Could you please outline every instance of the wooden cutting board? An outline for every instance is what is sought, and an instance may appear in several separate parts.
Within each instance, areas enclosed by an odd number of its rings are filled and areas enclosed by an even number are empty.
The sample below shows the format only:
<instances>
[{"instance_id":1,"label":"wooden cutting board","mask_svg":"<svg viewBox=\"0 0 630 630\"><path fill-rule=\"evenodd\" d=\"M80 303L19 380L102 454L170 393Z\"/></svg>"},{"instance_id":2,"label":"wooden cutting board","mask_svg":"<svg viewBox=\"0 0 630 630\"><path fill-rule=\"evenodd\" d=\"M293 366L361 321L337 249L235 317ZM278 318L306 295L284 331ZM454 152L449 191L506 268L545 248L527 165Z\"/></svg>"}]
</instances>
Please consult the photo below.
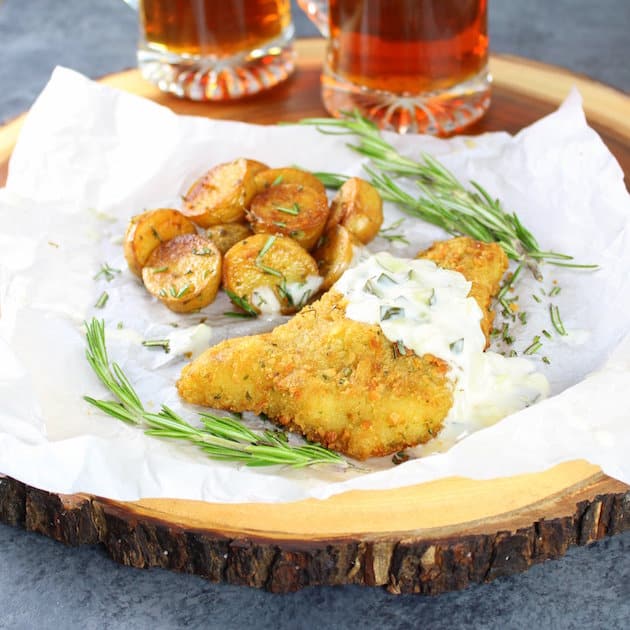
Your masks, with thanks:
<instances>
[{"instance_id":1,"label":"wooden cutting board","mask_svg":"<svg viewBox=\"0 0 630 630\"><path fill-rule=\"evenodd\" d=\"M201 575L209 579L269 589L276 592L296 590L309 585L353 584L384 585L393 593L439 593L522 571L535 563L562 555L570 545L587 543L630 528L630 487L603 475L598 467L576 460L542 472L485 481L451 478L394 490L349 492L324 501L308 500L285 504L216 504L170 499L149 499L128 503L85 495L56 495L28 486L15 479L0 476L0 520L41 533L71 545L102 543L115 560L136 567L162 567ZM513 57L492 56L491 70L494 77L493 102L488 116L470 130L470 134L499 129L515 132L556 108L573 84L580 89L589 121L597 129L628 175L630 170L630 98L613 89L556 68ZM299 63L294 77L266 94L229 104L206 104L183 101L162 93L143 81L135 69L107 77L102 82L162 103L179 113L263 123L325 115L319 97L319 71L324 53L323 40L298 41ZM20 117L0 129L0 185L6 180L7 164L24 117Z\"/></svg>"}]
</instances>

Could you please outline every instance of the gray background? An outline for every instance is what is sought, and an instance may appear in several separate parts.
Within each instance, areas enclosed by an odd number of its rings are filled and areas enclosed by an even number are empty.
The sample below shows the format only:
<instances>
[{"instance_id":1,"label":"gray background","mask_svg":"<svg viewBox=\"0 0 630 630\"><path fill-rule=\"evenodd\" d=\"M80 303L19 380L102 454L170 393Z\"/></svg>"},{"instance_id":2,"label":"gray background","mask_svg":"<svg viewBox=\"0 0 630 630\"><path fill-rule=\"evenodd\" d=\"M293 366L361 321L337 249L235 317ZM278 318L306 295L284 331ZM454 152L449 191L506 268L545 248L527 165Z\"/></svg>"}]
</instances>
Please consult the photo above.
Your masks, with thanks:
<instances>
[{"instance_id":1,"label":"gray background","mask_svg":"<svg viewBox=\"0 0 630 630\"><path fill-rule=\"evenodd\" d=\"M276 628L524 628L630 628L630 532L583 548L573 549L562 559L537 566L524 574L439 597L391 596L381 590L353 587L308 589L299 593L280 596L238 587L210 584L199 578L159 570L141 571L115 565L99 548L70 549L37 535L0 525L0 628ZM136 16L119 0L4 0L0 0L0 121L8 120L28 108L56 64L67 65L94 78L135 65ZM491 49L554 63L630 92L630 0L494 0L490 7ZM316 32L298 11L294 11L299 35L311 35Z\"/></svg>"}]
</instances>

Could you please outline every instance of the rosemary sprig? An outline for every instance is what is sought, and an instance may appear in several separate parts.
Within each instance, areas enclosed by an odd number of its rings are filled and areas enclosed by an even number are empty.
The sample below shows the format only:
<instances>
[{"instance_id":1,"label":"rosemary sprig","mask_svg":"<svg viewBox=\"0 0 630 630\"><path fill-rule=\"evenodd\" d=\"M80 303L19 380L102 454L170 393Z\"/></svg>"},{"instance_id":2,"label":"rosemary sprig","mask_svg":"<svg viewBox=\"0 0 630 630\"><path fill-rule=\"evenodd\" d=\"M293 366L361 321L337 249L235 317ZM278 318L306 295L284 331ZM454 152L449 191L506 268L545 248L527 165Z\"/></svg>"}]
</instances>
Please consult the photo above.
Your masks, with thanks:
<instances>
[{"instance_id":1,"label":"rosemary sprig","mask_svg":"<svg viewBox=\"0 0 630 630\"><path fill-rule=\"evenodd\" d=\"M121 273L121 270L116 268L111 267L108 263L103 263L100 268L99 272L94 275L93 279L97 279L102 276L108 282L114 279L115 275Z\"/></svg>"},{"instance_id":2,"label":"rosemary sprig","mask_svg":"<svg viewBox=\"0 0 630 630\"><path fill-rule=\"evenodd\" d=\"M348 144L349 149L369 158L372 166L364 167L370 176L372 184L378 189L384 199L398 204L405 212L438 226L452 234L465 234L482 241L499 243L509 257L526 265L538 280L542 277L537 264L541 261L557 265L588 269L595 269L598 265L582 265L571 262L572 256L541 250L536 238L523 224L515 213L506 212L498 199L494 199L484 188L474 181L470 182L471 189L467 189L444 166L431 156L423 154L420 161L413 160L400 154L395 147L382 138L377 125L361 116L358 111L344 112L345 119L322 118L304 118L299 124L316 126L321 133L341 135L355 135L358 140L357 144ZM409 177L413 179L421 194L415 197L406 192L394 181L392 177ZM324 172L324 178L331 183L341 180L341 176Z\"/></svg>"},{"instance_id":3,"label":"rosemary sprig","mask_svg":"<svg viewBox=\"0 0 630 630\"><path fill-rule=\"evenodd\" d=\"M164 404L158 413L147 412L133 387L117 363L110 363L106 346L104 321L93 318L90 323L86 323L87 359L98 378L114 397L113 401L98 400L88 396L83 397L87 402L109 415L126 423L142 427L146 434L159 437L184 440L192 443L203 450L212 459L242 462L249 466L283 465L298 468L319 464L351 465L338 454L318 445L308 443L298 446L292 446L275 431L267 430L261 433L253 432L235 418L222 417L207 413L200 414L201 427L194 427Z\"/></svg>"}]
</instances>

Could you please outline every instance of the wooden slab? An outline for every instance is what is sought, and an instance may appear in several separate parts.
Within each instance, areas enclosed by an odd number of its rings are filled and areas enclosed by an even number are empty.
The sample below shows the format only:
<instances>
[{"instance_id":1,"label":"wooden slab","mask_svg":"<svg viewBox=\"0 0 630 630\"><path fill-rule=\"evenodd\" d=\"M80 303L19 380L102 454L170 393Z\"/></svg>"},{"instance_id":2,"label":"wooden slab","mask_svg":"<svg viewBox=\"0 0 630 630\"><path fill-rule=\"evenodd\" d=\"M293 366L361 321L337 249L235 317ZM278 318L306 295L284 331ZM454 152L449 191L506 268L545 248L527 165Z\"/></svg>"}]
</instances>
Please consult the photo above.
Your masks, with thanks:
<instances>
[{"instance_id":1,"label":"wooden slab","mask_svg":"<svg viewBox=\"0 0 630 630\"><path fill-rule=\"evenodd\" d=\"M32 530L72 545L102 543L115 560L136 567L161 567L198 574L212 580L265 588L275 592L295 590L309 585L344 584L385 585L392 593L439 593L522 571L536 562L561 556L571 544L587 544L602 537L630 529L630 487L603 475L598 468L583 461L562 463L548 471L485 481L451 478L395 490L349 492L324 501L309 500L286 504L217 504L169 499L148 499L128 504L84 495L61 496L36 489L8 477L0 477L0 520ZM588 118L618 159L628 178L630 167L630 98L610 88L556 68L516 58L493 56L490 63L494 78L493 103L487 117L470 130L470 134L499 129L514 132L553 110L575 84L583 94ZM155 89L132 70L104 78L102 82L162 103L179 113L266 123L325 114L319 99L319 71L324 52L322 40L298 41L299 65L294 78L266 94L230 104L204 104L178 100ZM24 117L20 117L0 129L0 183L5 182L8 160Z\"/></svg>"}]
</instances>

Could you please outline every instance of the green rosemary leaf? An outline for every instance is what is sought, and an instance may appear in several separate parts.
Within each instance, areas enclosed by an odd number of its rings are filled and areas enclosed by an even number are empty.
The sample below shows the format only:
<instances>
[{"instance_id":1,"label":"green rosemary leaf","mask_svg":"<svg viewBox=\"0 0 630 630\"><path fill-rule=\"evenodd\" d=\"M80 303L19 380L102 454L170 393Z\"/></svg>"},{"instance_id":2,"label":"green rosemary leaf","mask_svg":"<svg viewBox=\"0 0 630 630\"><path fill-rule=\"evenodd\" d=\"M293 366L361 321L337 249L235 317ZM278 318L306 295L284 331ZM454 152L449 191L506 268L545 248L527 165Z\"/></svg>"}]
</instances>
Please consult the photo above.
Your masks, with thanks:
<instances>
[{"instance_id":1,"label":"green rosemary leaf","mask_svg":"<svg viewBox=\"0 0 630 630\"><path fill-rule=\"evenodd\" d=\"M158 414L146 411L135 390L119 365L109 362L105 340L105 326L104 321L93 318L90 323L86 323L87 359L98 378L116 399L111 401L98 400L88 396L83 397L87 402L108 415L126 423L140 426L150 436L188 441L201 449L208 457L218 460L244 463L249 466L263 466L280 465L298 468L320 464L351 465L338 454L317 445L308 444L297 446L289 445L286 436L280 436L277 431L265 431L261 434L254 432L234 417L222 417L207 413L199 414L202 427L198 428L190 424L169 407L163 406ZM144 341L144 345L161 345L165 340Z\"/></svg>"}]
</instances>

